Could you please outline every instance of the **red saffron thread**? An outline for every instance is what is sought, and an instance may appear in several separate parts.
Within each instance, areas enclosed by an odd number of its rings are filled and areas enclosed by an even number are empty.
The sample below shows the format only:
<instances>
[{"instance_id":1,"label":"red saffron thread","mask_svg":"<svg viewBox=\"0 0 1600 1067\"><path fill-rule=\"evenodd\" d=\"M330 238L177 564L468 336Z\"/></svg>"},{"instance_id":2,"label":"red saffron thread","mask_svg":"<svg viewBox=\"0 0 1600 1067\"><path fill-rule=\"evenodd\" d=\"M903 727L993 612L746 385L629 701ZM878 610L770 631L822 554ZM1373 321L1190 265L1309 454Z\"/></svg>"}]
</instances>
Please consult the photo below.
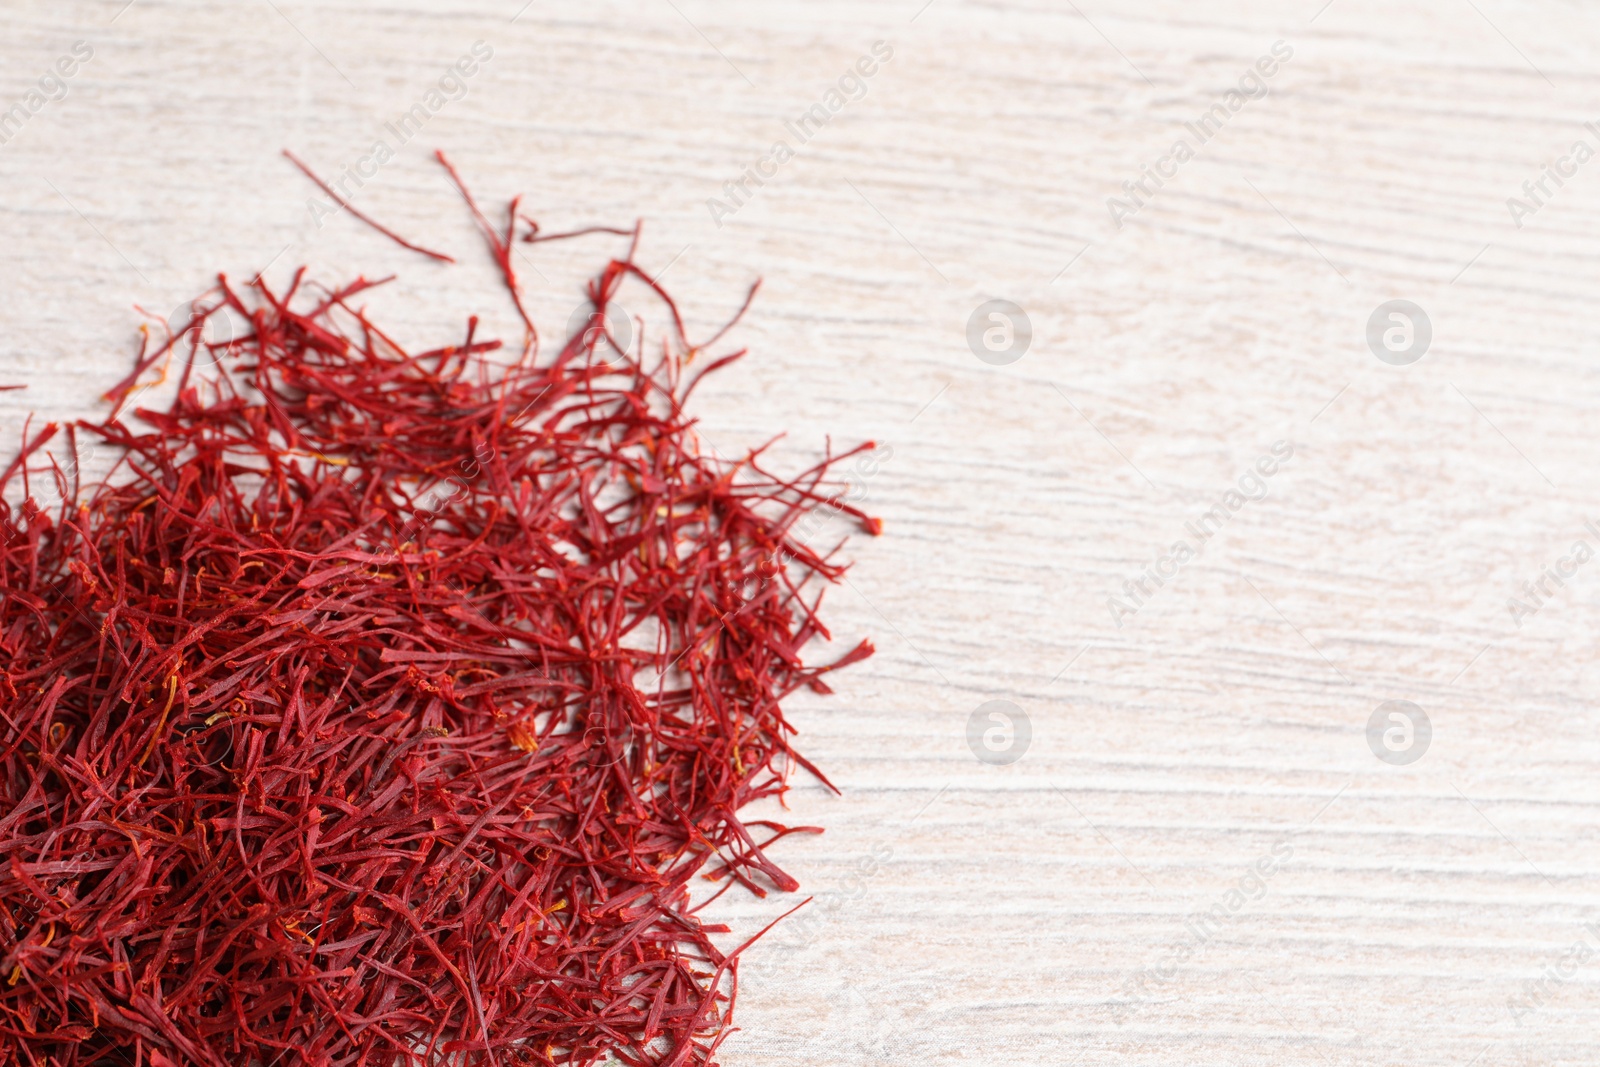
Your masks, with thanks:
<instances>
[{"instance_id":1,"label":"red saffron thread","mask_svg":"<svg viewBox=\"0 0 1600 1067\"><path fill-rule=\"evenodd\" d=\"M414 251L437 260L449 263L455 263L454 257L418 246L406 240L360 211L319 177L303 162L286 148L282 154L327 195L353 216L406 249Z\"/></svg>"},{"instance_id":2,"label":"red saffron thread","mask_svg":"<svg viewBox=\"0 0 1600 1067\"><path fill-rule=\"evenodd\" d=\"M522 301L511 256L512 245L520 197L513 197L508 207L506 228L503 235L498 232L479 208L455 168L441 150L436 150L435 157L444 168L450 179L462 196L489 246L491 255L500 269L516 309L525 326L527 337L524 350L525 359L537 354L538 335L537 331Z\"/></svg>"},{"instance_id":3,"label":"red saffron thread","mask_svg":"<svg viewBox=\"0 0 1600 1067\"><path fill-rule=\"evenodd\" d=\"M600 226L592 226L555 234L542 235L538 222L521 215L521 220L529 225L529 231L521 239L526 243L538 243L565 239L599 233L630 236L637 234L637 228L630 230Z\"/></svg>"}]
</instances>

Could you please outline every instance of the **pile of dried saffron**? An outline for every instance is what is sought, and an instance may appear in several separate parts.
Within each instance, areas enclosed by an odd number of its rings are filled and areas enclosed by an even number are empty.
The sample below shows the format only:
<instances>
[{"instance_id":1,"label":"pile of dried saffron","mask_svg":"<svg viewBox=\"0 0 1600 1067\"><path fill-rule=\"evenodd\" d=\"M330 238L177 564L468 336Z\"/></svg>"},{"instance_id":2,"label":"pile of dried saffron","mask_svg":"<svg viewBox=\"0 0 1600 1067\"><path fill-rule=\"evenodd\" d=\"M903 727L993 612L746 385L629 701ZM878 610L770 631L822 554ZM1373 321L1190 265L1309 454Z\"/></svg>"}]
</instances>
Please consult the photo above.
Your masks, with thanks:
<instances>
[{"instance_id":1,"label":"pile of dried saffron","mask_svg":"<svg viewBox=\"0 0 1600 1067\"><path fill-rule=\"evenodd\" d=\"M801 685L823 692L822 672L871 654L866 642L828 668L804 667L800 650L823 630L811 586L842 569L792 536L795 520L817 506L838 507L877 532L825 479L833 458L793 479L769 473L757 452L735 465L703 454L684 408L696 368L726 364L689 341L672 300L633 262L637 231L626 257L608 263L588 291L600 316L625 284L662 308L666 338L619 353L602 329L587 329L542 359L530 325L521 354L475 335L429 352L406 353L361 310L362 280L335 290L220 284L190 325L223 313L250 324L238 340L205 343L195 329L143 352L106 422L75 424L56 440L75 453L90 438L123 457L108 479L85 487L44 449L55 426L31 436L0 482L28 500L0 515L0 1064L248 1067L428 1064L708 1064L729 1027L738 955L720 953L687 898L691 878L790 891L798 887L762 851L793 828L738 819L742 804L782 793L796 756L779 702ZM509 242L544 239L512 203L503 233L471 207L516 298ZM124 400L168 359L179 379L171 408L119 414ZM41 483L71 504L41 509Z\"/></svg>"}]
</instances>

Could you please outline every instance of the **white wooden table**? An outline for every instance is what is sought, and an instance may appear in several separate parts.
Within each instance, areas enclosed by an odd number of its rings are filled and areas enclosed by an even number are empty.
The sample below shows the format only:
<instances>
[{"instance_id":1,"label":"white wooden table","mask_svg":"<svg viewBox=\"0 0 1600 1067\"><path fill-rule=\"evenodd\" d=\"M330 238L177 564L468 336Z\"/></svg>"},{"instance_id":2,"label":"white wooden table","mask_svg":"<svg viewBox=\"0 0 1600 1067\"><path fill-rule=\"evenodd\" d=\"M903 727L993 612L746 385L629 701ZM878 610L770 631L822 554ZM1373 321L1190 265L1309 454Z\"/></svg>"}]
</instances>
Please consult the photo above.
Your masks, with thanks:
<instances>
[{"instance_id":1,"label":"white wooden table","mask_svg":"<svg viewBox=\"0 0 1600 1067\"><path fill-rule=\"evenodd\" d=\"M857 566L830 602L840 649L869 634L882 654L838 678L839 695L793 702L806 752L844 788L842 800L801 781L791 817L830 828L777 853L819 902L747 955L729 1067L835 1064L1597 1064L1600 1053L1600 876L1600 564L1587 563L1520 621L1506 607L1600 520L1596 353L1600 162L1571 161L1573 141L1600 150L1594 7L1503 0L1157 3L743 3L655 0L569 5L517 0L304 3L300 0L13 0L0 15L0 110L18 103L82 39L94 53L0 148L0 385L0 430L14 443L25 417L82 417L129 364L137 304L163 318L218 272L403 273L373 305L411 337L435 336L474 312L512 330L477 235L427 155L444 147L488 203L524 191L529 211L553 227L647 219L645 254L701 326L724 318L756 275L767 281L740 338L755 354L698 396L708 440L730 454L784 427L786 462L871 437L893 449L861 488L887 532L851 545ZM399 230L462 255L455 270L417 260L345 218L313 220L310 186L277 155L287 146L327 173L357 162L479 40L494 52L356 197ZM609 246L543 245L525 275L542 324L562 324ZM1407 367L1379 361L1365 339L1369 315L1395 298L1418 304L1432 326L1429 351ZM1389 699L1425 708L1434 734L1421 760L1391 766L1368 749L1367 720ZM991 298L1016 302L1033 325L1023 358L993 367L968 347L967 318ZM989 700L1013 701L1032 725L1026 755L1007 766L980 761L967 743L968 716ZM894 52L804 145L788 129L882 39ZM1255 499L1228 511L1225 495L1278 440L1293 448ZM761 161L776 174L715 222L706 201ZM789 903L728 896L713 911L747 933ZM1227 516L1195 560L1159 562L1217 504ZM1289 51L1254 100L1226 94L1280 40ZM1107 606L1152 565L1174 574L1130 615ZM1170 150L1219 101L1207 142L1180 164ZM1543 177L1545 190L1516 220L1506 201ZM1130 200L1142 164L1173 175Z\"/></svg>"}]
</instances>

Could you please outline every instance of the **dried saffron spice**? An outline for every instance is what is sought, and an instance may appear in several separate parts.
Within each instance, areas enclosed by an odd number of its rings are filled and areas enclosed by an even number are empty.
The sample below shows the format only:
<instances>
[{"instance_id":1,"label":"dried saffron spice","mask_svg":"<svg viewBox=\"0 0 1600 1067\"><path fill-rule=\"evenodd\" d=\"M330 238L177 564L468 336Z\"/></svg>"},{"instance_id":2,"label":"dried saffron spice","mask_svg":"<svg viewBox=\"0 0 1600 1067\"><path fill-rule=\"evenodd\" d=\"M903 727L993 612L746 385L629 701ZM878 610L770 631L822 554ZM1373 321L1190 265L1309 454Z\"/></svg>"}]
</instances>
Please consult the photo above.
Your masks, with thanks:
<instances>
[{"instance_id":1,"label":"dried saffron spice","mask_svg":"<svg viewBox=\"0 0 1600 1067\"><path fill-rule=\"evenodd\" d=\"M730 362L689 341L672 299L636 265L637 227L624 257L607 262L588 289L599 317L626 284L661 308L665 338L618 352L590 328L542 358L530 321L519 353L479 337L475 318L456 342L408 354L358 304L369 281L320 290L297 273L285 290L220 280L189 326L221 313L250 323L238 339L209 344L198 327L142 349L106 420L28 433L0 482L26 498L0 512L0 1064L258 1067L365 1064L709 1064L730 1027L738 954L719 951L688 897L692 878L762 893L798 888L766 852L783 835L815 829L739 819L742 805L782 794L794 766L818 772L792 749L781 699L873 651L866 641L827 667L805 666L801 651L825 631L817 590L843 568L793 535L799 517L827 506L879 531L827 478L837 455L792 478L770 472L759 450L735 465L702 452L684 404L700 375ZM52 440L77 453L81 437L122 456L109 477L86 486L45 451ZM507 250L512 239L547 240L513 205L501 230L471 206L522 312ZM139 381L176 362L177 397L165 410L123 410ZM35 498L43 484L67 502L47 510Z\"/></svg>"}]
</instances>

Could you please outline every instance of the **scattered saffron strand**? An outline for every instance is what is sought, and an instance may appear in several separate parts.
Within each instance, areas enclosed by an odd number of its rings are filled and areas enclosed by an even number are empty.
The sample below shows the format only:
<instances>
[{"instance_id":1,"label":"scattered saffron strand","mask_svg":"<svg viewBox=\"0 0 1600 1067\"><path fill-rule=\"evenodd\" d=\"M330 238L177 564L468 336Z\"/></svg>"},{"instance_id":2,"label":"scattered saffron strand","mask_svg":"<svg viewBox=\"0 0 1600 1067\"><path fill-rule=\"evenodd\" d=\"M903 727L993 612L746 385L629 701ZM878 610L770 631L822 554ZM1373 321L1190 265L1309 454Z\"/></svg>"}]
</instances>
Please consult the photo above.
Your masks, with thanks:
<instances>
[{"instance_id":1,"label":"scattered saffron strand","mask_svg":"<svg viewBox=\"0 0 1600 1067\"><path fill-rule=\"evenodd\" d=\"M525 243L538 243L566 239L598 233L626 236L635 236L638 232L638 224L633 230L612 227L594 226L553 234L541 235L539 224L535 221L524 216L519 217L530 226L530 231L520 239Z\"/></svg>"},{"instance_id":2,"label":"scattered saffron strand","mask_svg":"<svg viewBox=\"0 0 1600 1067\"><path fill-rule=\"evenodd\" d=\"M284 148L282 154L339 205L358 219L404 248L443 262L452 263L456 262L453 257L415 245L360 211L319 177L302 161L289 150Z\"/></svg>"},{"instance_id":3,"label":"scattered saffron strand","mask_svg":"<svg viewBox=\"0 0 1600 1067\"><path fill-rule=\"evenodd\" d=\"M441 150L436 150L435 157L446 170L451 180L463 197L489 246L491 254L500 268L515 307L525 326L528 336L524 359L530 359L537 353L538 339L537 331L523 304L511 258L513 236L520 197L513 198L508 209L508 221L505 236L500 235L479 208L453 165Z\"/></svg>"},{"instance_id":4,"label":"scattered saffron strand","mask_svg":"<svg viewBox=\"0 0 1600 1067\"><path fill-rule=\"evenodd\" d=\"M759 279L751 285L743 302L732 318L715 334L706 341L692 347L698 350L708 348L716 343L739 322L741 321L753 302L762 282Z\"/></svg>"},{"instance_id":5,"label":"scattered saffron strand","mask_svg":"<svg viewBox=\"0 0 1600 1067\"><path fill-rule=\"evenodd\" d=\"M24 384L12 385L0 386L0 392L20 390L24 390L28 388L28 385Z\"/></svg>"}]
</instances>

